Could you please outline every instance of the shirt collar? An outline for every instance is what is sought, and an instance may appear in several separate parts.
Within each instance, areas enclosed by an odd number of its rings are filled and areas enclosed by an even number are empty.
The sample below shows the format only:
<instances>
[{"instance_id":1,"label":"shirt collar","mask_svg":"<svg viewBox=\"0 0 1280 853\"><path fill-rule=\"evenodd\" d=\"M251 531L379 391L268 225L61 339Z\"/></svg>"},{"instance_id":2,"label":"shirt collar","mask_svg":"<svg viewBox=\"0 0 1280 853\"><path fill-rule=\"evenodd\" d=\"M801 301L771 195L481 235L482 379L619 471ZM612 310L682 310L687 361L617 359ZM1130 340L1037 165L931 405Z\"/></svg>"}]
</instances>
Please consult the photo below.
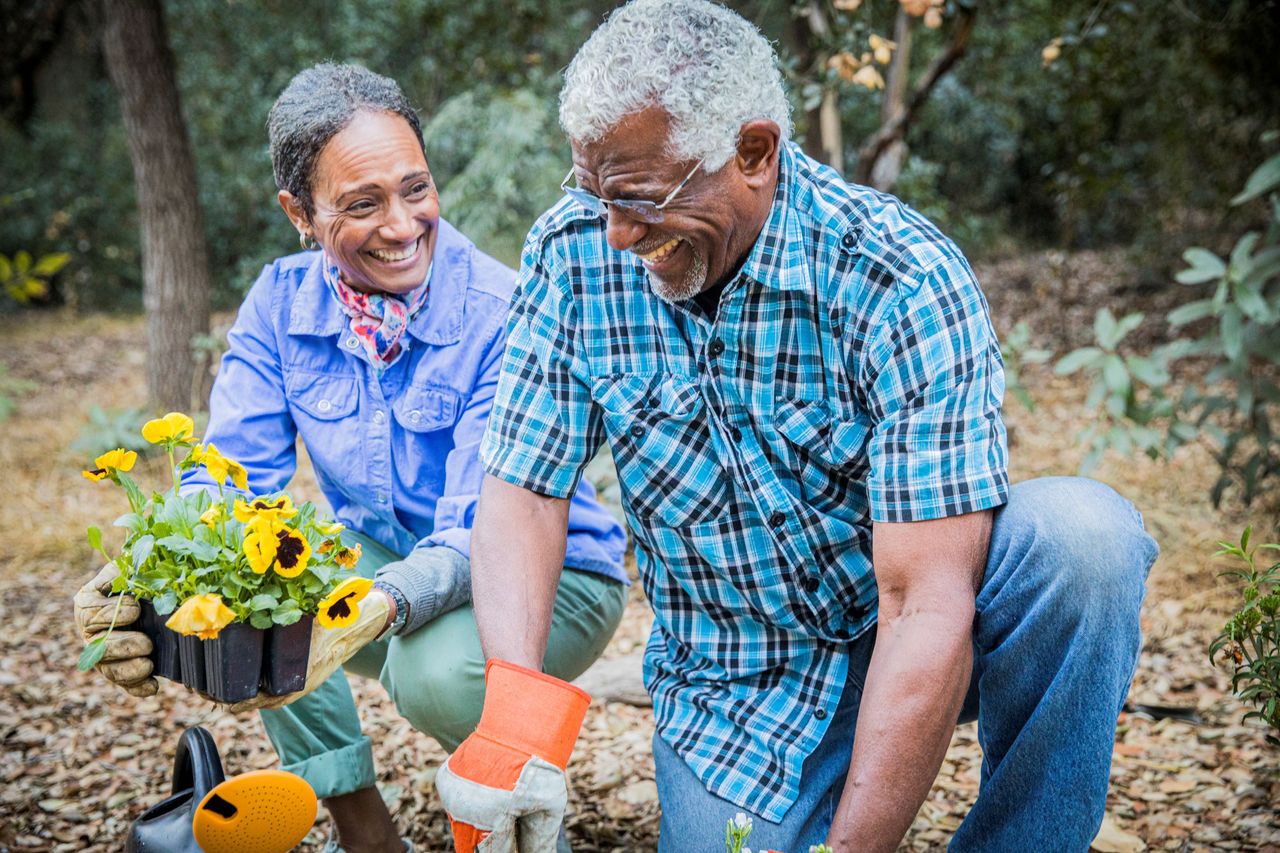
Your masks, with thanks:
<instances>
[{"instance_id":1,"label":"shirt collar","mask_svg":"<svg viewBox=\"0 0 1280 853\"><path fill-rule=\"evenodd\" d=\"M768 217L742 267L740 273L764 286L786 291L812 289L812 284L806 238L799 221L799 214L793 207L793 200L797 193L797 148L795 142L786 142L779 148L779 173L775 195Z\"/></svg>"},{"instance_id":2,"label":"shirt collar","mask_svg":"<svg viewBox=\"0 0 1280 853\"><path fill-rule=\"evenodd\" d=\"M458 342L461 334L465 295L472 280L474 245L442 218L439 223L427 302L410 321L406 331L418 340L431 345L446 345ZM292 306L288 333L292 335L337 336L347 328L347 318L323 280L323 253L317 252L303 279Z\"/></svg>"}]
</instances>

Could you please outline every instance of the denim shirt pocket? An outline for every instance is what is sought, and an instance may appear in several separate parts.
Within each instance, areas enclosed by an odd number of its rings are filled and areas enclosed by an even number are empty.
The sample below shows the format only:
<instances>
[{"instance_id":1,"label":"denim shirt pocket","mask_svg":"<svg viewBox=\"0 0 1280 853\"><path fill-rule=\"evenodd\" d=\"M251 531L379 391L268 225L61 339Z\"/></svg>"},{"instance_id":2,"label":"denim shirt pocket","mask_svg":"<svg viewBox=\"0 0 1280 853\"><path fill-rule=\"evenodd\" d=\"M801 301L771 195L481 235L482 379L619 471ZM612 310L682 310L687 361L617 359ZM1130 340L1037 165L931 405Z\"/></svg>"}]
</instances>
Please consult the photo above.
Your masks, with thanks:
<instances>
[{"instance_id":1,"label":"denim shirt pocket","mask_svg":"<svg viewBox=\"0 0 1280 853\"><path fill-rule=\"evenodd\" d=\"M460 402L458 393L452 389L436 386L410 385L392 406L395 419L403 429L416 433L425 433L452 428L459 416Z\"/></svg>"},{"instance_id":2,"label":"denim shirt pocket","mask_svg":"<svg viewBox=\"0 0 1280 853\"><path fill-rule=\"evenodd\" d=\"M730 502L727 480L715 453L704 404L696 380L676 376L622 374L598 379L592 392L600 406L624 494L635 515L642 520L654 519L671 528L686 528L721 516Z\"/></svg>"},{"instance_id":3,"label":"denim shirt pocket","mask_svg":"<svg viewBox=\"0 0 1280 853\"><path fill-rule=\"evenodd\" d=\"M358 403L359 391L355 376L336 376L329 374L295 370L286 375L286 392L290 405L316 420L333 421L351 415Z\"/></svg>"}]
</instances>

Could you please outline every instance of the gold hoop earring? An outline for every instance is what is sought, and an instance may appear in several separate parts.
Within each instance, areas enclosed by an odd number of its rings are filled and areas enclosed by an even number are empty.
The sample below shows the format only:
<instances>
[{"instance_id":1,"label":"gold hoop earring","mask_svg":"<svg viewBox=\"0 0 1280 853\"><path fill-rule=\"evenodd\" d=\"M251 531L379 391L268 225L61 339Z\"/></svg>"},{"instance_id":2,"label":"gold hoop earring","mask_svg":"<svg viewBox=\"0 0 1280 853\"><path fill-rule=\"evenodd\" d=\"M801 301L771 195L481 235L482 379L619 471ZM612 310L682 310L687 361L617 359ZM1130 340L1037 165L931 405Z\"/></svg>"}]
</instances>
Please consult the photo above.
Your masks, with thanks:
<instances>
[{"instance_id":1,"label":"gold hoop earring","mask_svg":"<svg viewBox=\"0 0 1280 853\"><path fill-rule=\"evenodd\" d=\"M312 235L308 232L299 232L299 240L301 247L305 250L310 250L316 248L317 245Z\"/></svg>"}]
</instances>

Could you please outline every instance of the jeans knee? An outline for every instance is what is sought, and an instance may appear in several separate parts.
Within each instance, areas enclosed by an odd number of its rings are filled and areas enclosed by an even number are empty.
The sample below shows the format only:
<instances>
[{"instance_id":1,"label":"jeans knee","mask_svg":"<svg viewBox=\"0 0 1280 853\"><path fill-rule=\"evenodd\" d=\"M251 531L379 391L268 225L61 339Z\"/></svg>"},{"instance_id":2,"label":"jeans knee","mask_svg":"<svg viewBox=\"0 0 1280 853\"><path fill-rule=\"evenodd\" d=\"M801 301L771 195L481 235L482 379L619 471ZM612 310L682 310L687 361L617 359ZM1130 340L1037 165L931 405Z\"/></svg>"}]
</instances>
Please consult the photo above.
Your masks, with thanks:
<instances>
[{"instance_id":1,"label":"jeans knee","mask_svg":"<svg viewBox=\"0 0 1280 853\"><path fill-rule=\"evenodd\" d=\"M1045 580L1068 607L1073 602L1091 610L1117 607L1136 608L1143 598L1146 576L1159 549L1144 529L1141 517L1135 506L1104 483L1077 477L1059 477L1034 480L1013 486L1009 503L999 518L998 531L993 534L993 547L1001 546L1024 553L1029 560L1045 567L1050 574Z\"/></svg>"}]
</instances>

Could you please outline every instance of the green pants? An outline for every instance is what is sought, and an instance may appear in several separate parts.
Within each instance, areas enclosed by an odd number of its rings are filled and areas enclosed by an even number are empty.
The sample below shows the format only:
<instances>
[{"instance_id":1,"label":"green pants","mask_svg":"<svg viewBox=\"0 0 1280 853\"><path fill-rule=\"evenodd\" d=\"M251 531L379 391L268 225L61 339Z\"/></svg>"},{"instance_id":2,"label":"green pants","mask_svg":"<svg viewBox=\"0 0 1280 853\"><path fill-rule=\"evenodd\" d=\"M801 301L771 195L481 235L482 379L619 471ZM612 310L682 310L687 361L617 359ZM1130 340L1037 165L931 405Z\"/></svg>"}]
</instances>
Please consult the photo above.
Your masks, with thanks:
<instances>
[{"instance_id":1,"label":"green pants","mask_svg":"<svg viewBox=\"0 0 1280 853\"><path fill-rule=\"evenodd\" d=\"M399 711L417 730L433 737L450 753L472 732L479 719L484 695L484 663L472 606L468 605L439 616L411 634L371 643L346 662L345 670L380 679ZM342 795L375 785L372 742L362 734L359 714L342 667L316 690L281 709L261 711L261 719L284 769L303 777L321 798ZM544 663L545 672L568 681L578 676L602 653L622 617L627 593L623 584L595 574L566 569L560 579ZM364 553L356 570L371 578L379 567L399 558L375 540L353 532L343 532L344 543L360 542Z\"/></svg>"}]
</instances>

